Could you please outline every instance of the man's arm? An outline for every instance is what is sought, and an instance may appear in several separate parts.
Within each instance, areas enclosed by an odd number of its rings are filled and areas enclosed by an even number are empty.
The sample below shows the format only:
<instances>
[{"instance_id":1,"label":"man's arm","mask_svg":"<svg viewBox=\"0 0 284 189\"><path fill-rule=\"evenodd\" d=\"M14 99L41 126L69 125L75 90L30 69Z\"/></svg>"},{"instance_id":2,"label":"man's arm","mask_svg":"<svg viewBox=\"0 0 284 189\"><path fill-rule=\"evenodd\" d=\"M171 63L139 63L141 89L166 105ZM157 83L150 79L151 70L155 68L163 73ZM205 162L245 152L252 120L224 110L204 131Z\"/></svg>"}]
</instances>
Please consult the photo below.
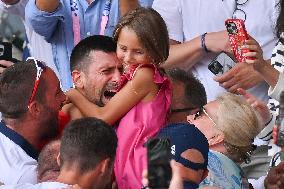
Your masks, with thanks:
<instances>
[{"instance_id":1,"label":"man's arm","mask_svg":"<svg viewBox=\"0 0 284 189\"><path fill-rule=\"evenodd\" d=\"M139 7L139 3L138 0L119 0L119 4L120 12L121 17L128 13L130 11L138 7Z\"/></svg>"},{"instance_id":2,"label":"man's arm","mask_svg":"<svg viewBox=\"0 0 284 189\"><path fill-rule=\"evenodd\" d=\"M207 56L207 54L204 49L201 45L201 36L199 36L189 41L182 43L172 40L170 42L171 46L170 47L170 53L169 57L164 65L165 68L170 68L178 66L187 66L185 67L190 68L193 66L205 56ZM204 40L206 46L208 50L215 53L219 53L223 51L230 53L230 46L228 36L226 31L221 31L219 32L214 32L206 34Z\"/></svg>"}]
</instances>

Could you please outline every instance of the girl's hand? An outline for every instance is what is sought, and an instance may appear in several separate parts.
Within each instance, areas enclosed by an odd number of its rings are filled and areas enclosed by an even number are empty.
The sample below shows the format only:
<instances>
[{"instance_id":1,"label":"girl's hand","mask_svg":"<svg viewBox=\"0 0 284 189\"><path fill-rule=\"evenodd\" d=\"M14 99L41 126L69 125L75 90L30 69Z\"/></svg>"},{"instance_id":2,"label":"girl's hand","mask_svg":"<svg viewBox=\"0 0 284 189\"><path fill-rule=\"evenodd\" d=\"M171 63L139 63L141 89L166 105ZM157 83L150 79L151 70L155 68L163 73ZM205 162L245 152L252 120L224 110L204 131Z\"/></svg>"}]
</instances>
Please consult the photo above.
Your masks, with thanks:
<instances>
[{"instance_id":1,"label":"girl's hand","mask_svg":"<svg viewBox=\"0 0 284 189\"><path fill-rule=\"evenodd\" d=\"M259 44L256 40L251 37L249 39L245 41L245 45L243 47L242 45L242 50L249 50L249 52L244 53L244 55L246 58L246 63L251 64L253 64L254 69L258 70L259 69L264 66L266 62L263 58L263 52Z\"/></svg>"}]
</instances>

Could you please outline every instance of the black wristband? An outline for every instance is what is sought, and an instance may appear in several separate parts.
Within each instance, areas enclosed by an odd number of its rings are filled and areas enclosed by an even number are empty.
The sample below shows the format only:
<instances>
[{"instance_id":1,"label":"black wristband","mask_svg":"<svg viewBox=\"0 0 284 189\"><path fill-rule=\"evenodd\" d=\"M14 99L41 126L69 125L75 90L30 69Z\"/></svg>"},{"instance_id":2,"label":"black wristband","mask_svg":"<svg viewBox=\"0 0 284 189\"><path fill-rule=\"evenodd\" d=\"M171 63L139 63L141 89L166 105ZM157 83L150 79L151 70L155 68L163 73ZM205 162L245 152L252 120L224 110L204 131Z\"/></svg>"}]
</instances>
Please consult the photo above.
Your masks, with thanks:
<instances>
[{"instance_id":1,"label":"black wristband","mask_svg":"<svg viewBox=\"0 0 284 189\"><path fill-rule=\"evenodd\" d=\"M210 52L207 48L205 42L205 37L207 33L207 32L201 35L201 46L207 54L208 53Z\"/></svg>"}]
</instances>

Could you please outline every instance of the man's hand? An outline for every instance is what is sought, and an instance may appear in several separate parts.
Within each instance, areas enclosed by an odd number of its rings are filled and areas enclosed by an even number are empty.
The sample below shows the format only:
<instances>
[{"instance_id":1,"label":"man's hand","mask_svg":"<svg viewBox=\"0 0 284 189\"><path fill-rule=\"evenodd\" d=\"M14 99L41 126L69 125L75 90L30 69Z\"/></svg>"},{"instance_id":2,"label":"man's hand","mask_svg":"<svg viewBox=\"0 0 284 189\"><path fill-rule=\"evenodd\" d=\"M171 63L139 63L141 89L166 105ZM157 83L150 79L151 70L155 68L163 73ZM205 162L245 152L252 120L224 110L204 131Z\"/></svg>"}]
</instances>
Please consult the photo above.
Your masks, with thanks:
<instances>
[{"instance_id":1,"label":"man's hand","mask_svg":"<svg viewBox=\"0 0 284 189\"><path fill-rule=\"evenodd\" d=\"M7 5L12 5L16 4L21 0L0 0Z\"/></svg>"},{"instance_id":2,"label":"man's hand","mask_svg":"<svg viewBox=\"0 0 284 189\"><path fill-rule=\"evenodd\" d=\"M8 67L12 66L14 63L9 61L4 60L0 60L0 66L1 64L0 69L0 74L3 73L4 70Z\"/></svg>"},{"instance_id":3,"label":"man's hand","mask_svg":"<svg viewBox=\"0 0 284 189\"><path fill-rule=\"evenodd\" d=\"M265 189L283 189L284 187L284 162L281 162L278 166L271 168L264 182Z\"/></svg>"},{"instance_id":4,"label":"man's hand","mask_svg":"<svg viewBox=\"0 0 284 189\"><path fill-rule=\"evenodd\" d=\"M220 86L221 86L228 90L229 92L236 93L238 88L242 88L246 90L258 84L263 80L259 73L258 72L254 70L253 65L250 65L246 63L237 63L232 69L220 76L214 77L215 82L219 82Z\"/></svg>"}]
</instances>

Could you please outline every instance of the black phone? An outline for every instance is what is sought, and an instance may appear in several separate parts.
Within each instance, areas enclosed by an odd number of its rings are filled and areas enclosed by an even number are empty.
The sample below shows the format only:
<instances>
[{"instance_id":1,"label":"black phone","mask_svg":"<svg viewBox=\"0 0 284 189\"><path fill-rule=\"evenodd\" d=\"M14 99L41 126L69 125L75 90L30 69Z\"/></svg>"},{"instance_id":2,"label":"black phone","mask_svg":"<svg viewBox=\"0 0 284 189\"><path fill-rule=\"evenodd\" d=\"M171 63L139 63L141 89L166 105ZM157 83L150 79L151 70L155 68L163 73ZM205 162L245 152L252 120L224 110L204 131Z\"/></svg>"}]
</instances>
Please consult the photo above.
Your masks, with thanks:
<instances>
[{"instance_id":1,"label":"black phone","mask_svg":"<svg viewBox=\"0 0 284 189\"><path fill-rule=\"evenodd\" d=\"M11 61L12 59L12 44L7 42L0 42L0 60L2 60Z\"/></svg>"},{"instance_id":2,"label":"black phone","mask_svg":"<svg viewBox=\"0 0 284 189\"><path fill-rule=\"evenodd\" d=\"M209 63L208 68L213 74L217 75L221 75L228 71L229 70L234 66L236 65L236 61L227 54L223 52L219 54Z\"/></svg>"},{"instance_id":3,"label":"black phone","mask_svg":"<svg viewBox=\"0 0 284 189\"><path fill-rule=\"evenodd\" d=\"M152 138L147 141L147 148L148 170L148 175L149 187L152 189L167 189L169 186L172 175L172 172L170 164L171 157L170 144L170 140L166 138Z\"/></svg>"},{"instance_id":4,"label":"black phone","mask_svg":"<svg viewBox=\"0 0 284 189\"><path fill-rule=\"evenodd\" d=\"M284 91L282 91L280 95L279 108L279 115L276 121L277 129L277 139L276 141L277 145L283 147L284 145Z\"/></svg>"}]
</instances>

